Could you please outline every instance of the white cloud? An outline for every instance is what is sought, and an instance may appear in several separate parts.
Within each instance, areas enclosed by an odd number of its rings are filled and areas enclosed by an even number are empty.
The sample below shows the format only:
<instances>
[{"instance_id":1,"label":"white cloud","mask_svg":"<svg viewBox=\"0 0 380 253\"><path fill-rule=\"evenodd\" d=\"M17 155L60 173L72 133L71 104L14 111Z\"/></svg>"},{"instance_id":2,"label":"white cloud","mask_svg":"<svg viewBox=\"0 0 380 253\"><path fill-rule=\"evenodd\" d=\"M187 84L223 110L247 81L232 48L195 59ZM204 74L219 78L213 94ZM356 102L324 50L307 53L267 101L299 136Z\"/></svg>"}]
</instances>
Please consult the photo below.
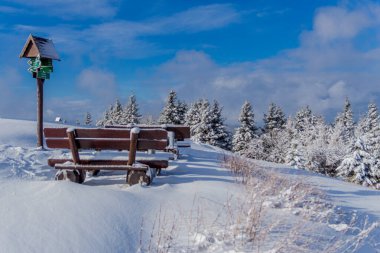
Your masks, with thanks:
<instances>
[{"instance_id":1,"label":"white cloud","mask_svg":"<svg viewBox=\"0 0 380 253\"><path fill-rule=\"evenodd\" d=\"M35 83L31 83L31 90L29 87L25 89L22 85L23 79L21 73L16 69L12 67L6 67L0 70L0 74L2 77L0 80L0 88L1 92L0 107L0 117L12 118L16 117L29 119L33 118L33 114L36 112Z\"/></svg>"},{"instance_id":2,"label":"white cloud","mask_svg":"<svg viewBox=\"0 0 380 253\"><path fill-rule=\"evenodd\" d=\"M9 6L0 6L0 13L11 14L18 14L22 12L24 11L17 8Z\"/></svg>"},{"instance_id":3,"label":"white cloud","mask_svg":"<svg viewBox=\"0 0 380 253\"><path fill-rule=\"evenodd\" d=\"M20 9L26 10L30 13L35 13L40 15L57 16L62 19L66 19L95 18L103 18L112 17L116 15L118 8L118 0L53 0L37 0L31 1L17 0L8 1L13 4L17 3ZM34 8L30 10L32 6Z\"/></svg>"},{"instance_id":4,"label":"white cloud","mask_svg":"<svg viewBox=\"0 0 380 253\"><path fill-rule=\"evenodd\" d=\"M154 43L149 41L150 36L165 35L179 33L193 33L221 28L238 21L241 14L230 5L224 4L214 4L191 8L182 12L178 12L166 17L158 17L151 19L139 21L118 20L98 23L90 26L79 26L63 25L42 27L19 24L14 27L15 30L36 33L40 31L45 31L55 42L61 49L70 54L77 54L87 55L92 54L96 49L97 57L142 58L166 52L166 49L161 49ZM103 47L99 47L99 45L108 45Z\"/></svg>"},{"instance_id":5,"label":"white cloud","mask_svg":"<svg viewBox=\"0 0 380 253\"><path fill-rule=\"evenodd\" d=\"M341 38L346 39L352 38L356 36L359 32L373 24L373 20L371 20L372 11L369 9L362 8L355 10L350 10L340 7L329 7L320 9L314 19L314 32L317 36L319 38L325 42L328 41Z\"/></svg>"},{"instance_id":6,"label":"white cloud","mask_svg":"<svg viewBox=\"0 0 380 253\"><path fill-rule=\"evenodd\" d=\"M117 85L115 75L109 72L103 71L99 69L84 69L79 75L77 79L77 84L80 89L87 94L93 96L98 99L101 99L107 101L112 101L116 97L117 91Z\"/></svg>"},{"instance_id":7,"label":"white cloud","mask_svg":"<svg viewBox=\"0 0 380 253\"><path fill-rule=\"evenodd\" d=\"M342 108L346 95L350 98L354 105L354 109L358 114L364 110L368 102L372 100L380 102L380 18L379 5L371 5L371 9L361 5L351 9L345 6L324 8L317 11L313 30L303 32L300 38L300 46L294 49L286 50L274 57L254 62L236 63L220 66L209 56L203 52L191 51L181 51L172 59L158 67L155 73L151 78L158 86L175 88L181 97L191 101L200 97L217 98L225 107L226 115L231 119L237 119L240 108L245 99L253 102L257 117L260 120L268 105L272 101L282 106L288 114L294 114L300 106L310 105L315 112L327 115L329 119L333 118L336 112ZM369 30L377 39L370 49L357 48L357 43L367 39L361 35Z\"/></svg>"}]
</instances>

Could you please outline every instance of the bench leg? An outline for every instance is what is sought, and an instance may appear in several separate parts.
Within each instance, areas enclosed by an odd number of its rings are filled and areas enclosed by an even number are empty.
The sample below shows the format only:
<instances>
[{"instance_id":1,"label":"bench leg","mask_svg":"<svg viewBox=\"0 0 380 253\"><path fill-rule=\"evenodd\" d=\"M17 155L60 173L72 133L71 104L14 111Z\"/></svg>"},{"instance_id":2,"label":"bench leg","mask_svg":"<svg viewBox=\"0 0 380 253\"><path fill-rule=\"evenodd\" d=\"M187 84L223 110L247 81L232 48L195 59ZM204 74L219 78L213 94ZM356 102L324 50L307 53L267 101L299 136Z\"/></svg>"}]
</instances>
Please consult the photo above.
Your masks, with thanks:
<instances>
[{"instance_id":1,"label":"bench leg","mask_svg":"<svg viewBox=\"0 0 380 253\"><path fill-rule=\"evenodd\" d=\"M86 176L86 174L85 170L60 170L56 173L55 178L55 180L69 180L69 181L82 184L85 180Z\"/></svg>"},{"instance_id":2,"label":"bench leg","mask_svg":"<svg viewBox=\"0 0 380 253\"><path fill-rule=\"evenodd\" d=\"M85 180L86 178L86 171L84 170L79 170L79 179L78 183L82 184Z\"/></svg>"},{"instance_id":3,"label":"bench leg","mask_svg":"<svg viewBox=\"0 0 380 253\"><path fill-rule=\"evenodd\" d=\"M100 172L100 170L87 170L87 172L88 172L90 176L97 176Z\"/></svg>"},{"instance_id":4,"label":"bench leg","mask_svg":"<svg viewBox=\"0 0 380 253\"><path fill-rule=\"evenodd\" d=\"M150 177L146 175L146 173L142 171L133 171L133 170L127 173L127 183L130 185L132 185L140 183L146 183L148 186L151 182Z\"/></svg>"},{"instance_id":5,"label":"bench leg","mask_svg":"<svg viewBox=\"0 0 380 253\"><path fill-rule=\"evenodd\" d=\"M60 170L56 173L55 178L55 180L67 180L73 182L79 183L80 179L80 172L77 170Z\"/></svg>"}]
</instances>

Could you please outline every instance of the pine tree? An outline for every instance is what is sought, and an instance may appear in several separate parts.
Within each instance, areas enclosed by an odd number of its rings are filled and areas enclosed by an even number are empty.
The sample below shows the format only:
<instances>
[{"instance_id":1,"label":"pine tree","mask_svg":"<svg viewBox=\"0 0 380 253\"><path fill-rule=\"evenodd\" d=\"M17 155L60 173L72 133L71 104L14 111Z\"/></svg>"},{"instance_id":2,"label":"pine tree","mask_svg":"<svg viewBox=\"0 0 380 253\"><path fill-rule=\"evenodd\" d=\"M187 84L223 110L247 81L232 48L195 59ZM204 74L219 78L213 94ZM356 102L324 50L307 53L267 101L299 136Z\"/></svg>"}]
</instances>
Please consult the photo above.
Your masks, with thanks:
<instances>
[{"instance_id":1,"label":"pine tree","mask_svg":"<svg viewBox=\"0 0 380 253\"><path fill-rule=\"evenodd\" d=\"M348 98L346 98L344 107L342 112L336 117L334 125L335 131L337 131L336 135L345 143L347 144L351 142L354 136L354 127L353 114L351 106L351 104Z\"/></svg>"},{"instance_id":2,"label":"pine tree","mask_svg":"<svg viewBox=\"0 0 380 253\"><path fill-rule=\"evenodd\" d=\"M133 95L132 94L129 98L128 102L124 110L124 124L139 124L140 122L141 116L139 113L139 109L136 101L136 97Z\"/></svg>"},{"instance_id":3,"label":"pine tree","mask_svg":"<svg viewBox=\"0 0 380 253\"><path fill-rule=\"evenodd\" d=\"M246 100L241 109L240 115L239 117L240 127L237 128L234 135L233 134L232 145L232 150L235 152L239 153L240 155L244 155L248 150L250 143L251 142L253 138L257 137L255 133L256 133L257 129L255 125L254 119L254 115L251 104L247 101Z\"/></svg>"},{"instance_id":4,"label":"pine tree","mask_svg":"<svg viewBox=\"0 0 380 253\"><path fill-rule=\"evenodd\" d=\"M192 140L199 143L209 143L210 139L210 133L213 133L212 124L212 110L211 110L209 102L207 100L203 100L202 103L200 114L200 119L199 123L196 124L193 129L194 129L192 137Z\"/></svg>"},{"instance_id":5,"label":"pine tree","mask_svg":"<svg viewBox=\"0 0 380 253\"><path fill-rule=\"evenodd\" d=\"M211 108L210 107L211 113L211 127L212 131L210 132L210 136L207 138L209 139L208 143L214 146L216 146L227 150L230 149L230 135L226 128L224 124L224 120L222 116L222 108L216 100L215 99Z\"/></svg>"},{"instance_id":6,"label":"pine tree","mask_svg":"<svg viewBox=\"0 0 380 253\"><path fill-rule=\"evenodd\" d=\"M123 124L124 119L123 110L122 106L119 100L117 99L109 114L110 119L113 125Z\"/></svg>"},{"instance_id":7,"label":"pine tree","mask_svg":"<svg viewBox=\"0 0 380 253\"><path fill-rule=\"evenodd\" d=\"M300 142L299 134L296 128L295 127L295 122L290 116L287 120L286 127L285 125L285 130L288 134L289 139L288 140L289 145L287 149L286 150L285 163L296 168L301 169L305 169L305 165L306 163L304 158L303 149L303 148Z\"/></svg>"},{"instance_id":8,"label":"pine tree","mask_svg":"<svg viewBox=\"0 0 380 253\"><path fill-rule=\"evenodd\" d=\"M349 155L343 160L341 165L337 169L338 175L346 178L350 181L360 184L373 186L377 183L376 180L374 171L370 168L377 164L375 160L368 151L364 141L362 139L358 138L355 144L354 148L354 152L350 155Z\"/></svg>"},{"instance_id":9,"label":"pine tree","mask_svg":"<svg viewBox=\"0 0 380 253\"><path fill-rule=\"evenodd\" d=\"M181 124L181 120L179 115L177 97L176 92L172 90L169 94L164 108L160 115L158 122L160 124Z\"/></svg>"},{"instance_id":10,"label":"pine tree","mask_svg":"<svg viewBox=\"0 0 380 253\"><path fill-rule=\"evenodd\" d=\"M264 114L264 132L267 133L271 132L274 130L279 130L284 128L286 121L285 115L280 107L273 103L272 102L269 106L267 114Z\"/></svg>"},{"instance_id":11,"label":"pine tree","mask_svg":"<svg viewBox=\"0 0 380 253\"><path fill-rule=\"evenodd\" d=\"M192 104L189 109L185 115L185 125L189 126L190 128L191 137L192 135L193 137L195 133L195 129L197 125L198 124L199 124L201 120L201 115L203 100L200 99Z\"/></svg>"},{"instance_id":12,"label":"pine tree","mask_svg":"<svg viewBox=\"0 0 380 253\"><path fill-rule=\"evenodd\" d=\"M179 121L181 125L185 124L186 120L186 114L188 110L188 105L183 101L178 101L178 102L177 106L178 110Z\"/></svg>"},{"instance_id":13,"label":"pine tree","mask_svg":"<svg viewBox=\"0 0 380 253\"><path fill-rule=\"evenodd\" d=\"M111 116L111 112L113 111L113 107L111 104L110 108L105 111L103 115L103 118L96 123L96 126L101 127L103 127L107 125L112 125L113 123Z\"/></svg>"},{"instance_id":14,"label":"pine tree","mask_svg":"<svg viewBox=\"0 0 380 253\"><path fill-rule=\"evenodd\" d=\"M87 111L85 118L85 122L83 123L87 126L90 126L92 123L92 117L90 113L88 112Z\"/></svg>"},{"instance_id":15,"label":"pine tree","mask_svg":"<svg viewBox=\"0 0 380 253\"><path fill-rule=\"evenodd\" d=\"M309 106L305 106L307 107L302 108L297 112L295 117L294 120L295 128L298 132L303 131L305 130L305 126L310 126L314 124L314 116Z\"/></svg>"},{"instance_id":16,"label":"pine tree","mask_svg":"<svg viewBox=\"0 0 380 253\"><path fill-rule=\"evenodd\" d=\"M142 123L148 125L155 125L156 123L156 122L152 115L146 115L148 116L144 116L143 120L142 118Z\"/></svg>"},{"instance_id":17,"label":"pine tree","mask_svg":"<svg viewBox=\"0 0 380 253\"><path fill-rule=\"evenodd\" d=\"M364 119L364 129L362 129L363 135L362 135L364 140L367 145L368 150L374 158L380 159L380 123L379 116L376 104L372 103L371 102L368 106L368 111L366 116Z\"/></svg>"},{"instance_id":18,"label":"pine tree","mask_svg":"<svg viewBox=\"0 0 380 253\"><path fill-rule=\"evenodd\" d=\"M288 151L285 159L285 163L298 169L305 169L305 162L304 157L299 148L299 143L295 140L293 140L290 145L290 147Z\"/></svg>"}]
</instances>

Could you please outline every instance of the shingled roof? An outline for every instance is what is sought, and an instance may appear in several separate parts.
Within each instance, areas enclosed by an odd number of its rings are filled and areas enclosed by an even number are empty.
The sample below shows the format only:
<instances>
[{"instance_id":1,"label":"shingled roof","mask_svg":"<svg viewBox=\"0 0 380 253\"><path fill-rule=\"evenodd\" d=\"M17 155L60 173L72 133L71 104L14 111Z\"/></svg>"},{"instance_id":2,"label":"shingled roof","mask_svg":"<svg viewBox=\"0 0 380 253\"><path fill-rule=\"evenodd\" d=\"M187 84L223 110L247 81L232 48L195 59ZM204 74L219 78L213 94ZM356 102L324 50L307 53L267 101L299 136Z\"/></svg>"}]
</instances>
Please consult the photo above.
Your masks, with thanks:
<instances>
[{"instance_id":1,"label":"shingled roof","mask_svg":"<svg viewBox=\"0 0 380 253\"><path fill-rule=\"evenodd\" d=\"M36 57L45 58L56 60L60 60L60 59L56 51L53 43L52 40L40 37L34 36L30 34L21 52L19 57L22 58L32 58Z\"/></svg>"}]
</instances>

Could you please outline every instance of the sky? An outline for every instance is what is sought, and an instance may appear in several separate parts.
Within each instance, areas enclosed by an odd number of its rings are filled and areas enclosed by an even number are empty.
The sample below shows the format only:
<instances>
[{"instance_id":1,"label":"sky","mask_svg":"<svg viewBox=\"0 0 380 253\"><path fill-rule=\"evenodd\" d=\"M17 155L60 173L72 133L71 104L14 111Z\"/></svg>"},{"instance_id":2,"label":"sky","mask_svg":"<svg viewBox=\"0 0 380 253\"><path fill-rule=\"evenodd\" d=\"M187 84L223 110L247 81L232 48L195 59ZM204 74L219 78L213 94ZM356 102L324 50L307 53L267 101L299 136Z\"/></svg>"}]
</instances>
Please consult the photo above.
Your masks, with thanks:
<instances>
[{"instance_id":1,"label":"sky","mask_svg":"<svg viewBox=\"0 0 380 253\"><path fill-rule=\"evenodd\" d=\"M125 105L129 96L135 94L142 115L158 116L170 90L176 90L179 99L190 103L200 98L217 99L223 107L224 116L230 124L236 124L242 103L247 100L253 104L256 121L260 122L270 103L274 102L282 108L287 115L294 115L299 108L308 105L317 114L321 114L331 121L342 108L346 97L350 98L356 118L365 113L368 103L374 102L380 105L380 1L351 0L291 1L258 0L252 1L189 1L57 0L0 0L0 118L36 119L36 82L28 71L27 60L18 57L29 34L51 38L62 61L54 61L54 71L44 85L44 113L46 121L51 121L58 116L71 121L84 120L86 112L90 112L95 120L100 118L105 110L118 98Z\"/></svg>"}]
</instances>

